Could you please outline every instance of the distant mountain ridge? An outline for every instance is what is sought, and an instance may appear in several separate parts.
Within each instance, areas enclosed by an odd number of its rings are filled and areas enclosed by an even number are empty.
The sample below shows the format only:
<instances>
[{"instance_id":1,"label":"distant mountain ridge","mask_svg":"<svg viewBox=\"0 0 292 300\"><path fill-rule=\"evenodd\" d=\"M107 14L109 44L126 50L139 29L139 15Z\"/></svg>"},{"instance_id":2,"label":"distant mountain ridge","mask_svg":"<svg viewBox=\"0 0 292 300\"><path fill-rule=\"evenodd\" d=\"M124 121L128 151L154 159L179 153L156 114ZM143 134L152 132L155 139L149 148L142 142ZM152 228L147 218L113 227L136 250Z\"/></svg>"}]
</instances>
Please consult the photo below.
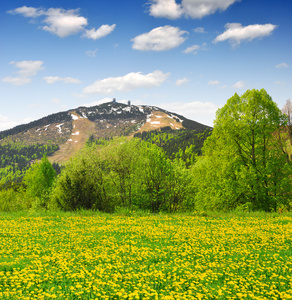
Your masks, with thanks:
<instances>
[{"instance_id":1,"label":"distant mountain ridge","mask_svg":"<svg viewBox=\"0 0 292 300\"><path fill-rule=\"evenodd\" d=\"M132 136L136 133L146 131L156 130L165 127L169 127L174 130L185 129L195 130L201 132L212 128L195 121L190 120L178 114L164 110L155 106L123 104L114 101L90 107L86 107L82 106L74 109L53 114L27 124L19 125L11 129L0 132L0 144L15 143L21 143L26 145L43 144L53 144L58 146L59 150L52 157L52 161L62 162L67 160L84 146L89 137L94 138L109 138L115 136Z\"/></svg>"}]
</instances>

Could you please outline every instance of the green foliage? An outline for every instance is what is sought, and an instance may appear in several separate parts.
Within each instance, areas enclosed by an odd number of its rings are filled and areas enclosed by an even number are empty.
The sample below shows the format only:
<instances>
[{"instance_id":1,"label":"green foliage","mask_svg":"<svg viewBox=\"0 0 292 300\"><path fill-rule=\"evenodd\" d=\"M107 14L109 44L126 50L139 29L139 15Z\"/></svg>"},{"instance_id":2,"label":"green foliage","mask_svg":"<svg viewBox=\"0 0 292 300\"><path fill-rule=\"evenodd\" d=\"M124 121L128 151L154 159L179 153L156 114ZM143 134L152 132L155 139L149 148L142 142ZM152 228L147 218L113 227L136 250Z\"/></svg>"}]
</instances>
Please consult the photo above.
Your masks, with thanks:
<instances>
[{"instance_id":1,"label":"green foliage","mask_svg":"<svg viewBox=\"0 0 292 300\"><path fill-rule=\"evenodd\" d=\"M82 209L95 209L109 212L113 210L112 205L108 200L108 195L109 189L108 184L105 180L105 173L102 171L104 162L102 158L98 153L95 147L91 147L86 149L68 163L67 163L65 168L59 177L55 187L54 188L52 196L52 206L56 206L66 211Z\"/></svg>"},{"instance_id":2,"label":"green foliage","mask_svg":"<svg viewBox=\"0 0 292 300\"><path fill-rule=\"evenodd\" d=\"M142 133L131 139L124 137L118 138L96 139L91 135L85 148L63 166L52 165L45 156L29 168L21 181L22 172L16 168L17 163L5 165L5 168L0 168L0 176L4 175L0 183L0 211L12 211L26 209L38 210L43 209L60 209L65 211L96 210L107 212L117 211L130 216L136 211L163 212L191 211L195 209L199 211L232 211L238 213L255 210L284 212L291 209L292 190L291 183L292 174L289 144L289 133L285 126L287 118L282 114L270 97L265 91L250 90L240 96L236 94L227 101L226 105L217 111L214 129L200 132L192 130L172 130L168 127L155 131ZM35 153L32 157L36 158L39 154ZM59 174L56 178L56 169Z\"/></svg>"},{"instance_id":3,"label":"green foliage","mask_svg":"<svg viewBox=\"0 0 292 300\"><path fill-rule=\"evenodd\" d=\"M10 212L24 210L28 208L25 202L24 200L23 202L24 197L24 193L20 190L16 190L12 188L6 188L8 189L4 189L0 190L0 212Z\"/></svg>"},{"instance_id":4,"label":"green foliage","mask_svg":"<svg viewBox=\"0 0 292 300\"><path fill-rule=\"evenodd\" d=\"M285 145L281 130L282 126L285 125L285 118L265 90L249 90L240 97L236 94L227 101L226 105L217 111L213 133L206 141L203 148L204 156L198 161L193 170L197 192L196 197L198 206L209 209L233 209L240 205L247 204L255 210L276 210L278 205L288 205L291 200L291 163L285 149Z\"/></svg>"},{"instance_id":5,"label":"green foliage","mask_svg":"<svg viewBox=\"0 0 292 300\"><path fill-rule=\"evenodd\" d=\"M123 138L113 140L105 145L92 145L83 151L75 158L68 163L59 178L53 191L53 202L62 209L66 210L89 209L97 209L103 211L112 211L116 208L122 207L129 208L135 207L152 211L157 212L162 210L167 211L175 211L183 208L183 203L188 197L188 186L190 183L190 171L185 169L185 165L177 160L173 162L168 159L163 150L155 145L136 139L127 140Z\"/></svg>"},{"instance_id":6,"label":"green foliage","mask_svg":"<svg viewBox=\"0 0 292 300\"><path fill-rule=\"evenodd\" d=\"M56 176L56 172L46 156L44 156L41 161L33 164L27 171L23 179L23 182L26 187L25 194L26 201L27 201L33 205L40 206L46 208L48 204L48 199L51 188L54 182Z\"/></svg>"},{"instance_id":7,"label":"green foliage","mask_svg":"<svg viewBox=\"0 0 292 300\"><path fill-rule=\"evenodd\" d=\"M201 149L205 140L211 134L211 129L205 129L205 131L200 131L188 129L172 130L171 127L165 127L158 130L140 132L135 134L134 136L163 148L168 158L174 159L177 158L184 160L188 166L192 165L196 161L196 156L201 155Z\"/></svg>"},{"instance_id":8,"label":"green foliage","mask_svg":"<svg viewBox=\"0 0 292 300\"><path fill-rule=\"evenodd\" d=\"M27 169L29 168L30 162L35 160L40 159L45 155L50 155L58 150L58 146L53 144L43 145L45 144L26 145L17 141L16 143L4 143L0 145L0 185L4 185L12 181L16 181L20 180Z\"/></svg>"}]
</instances>

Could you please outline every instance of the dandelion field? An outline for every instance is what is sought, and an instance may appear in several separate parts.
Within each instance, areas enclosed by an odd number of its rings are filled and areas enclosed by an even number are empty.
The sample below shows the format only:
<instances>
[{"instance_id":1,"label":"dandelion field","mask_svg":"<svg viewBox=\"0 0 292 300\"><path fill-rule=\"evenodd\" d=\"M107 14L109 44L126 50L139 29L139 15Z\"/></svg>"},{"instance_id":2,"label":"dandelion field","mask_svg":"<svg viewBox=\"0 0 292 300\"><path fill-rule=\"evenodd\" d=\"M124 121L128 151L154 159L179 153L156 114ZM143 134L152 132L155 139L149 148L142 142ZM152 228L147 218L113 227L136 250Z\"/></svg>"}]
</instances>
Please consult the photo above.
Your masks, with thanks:
<instances>
[{"instance_id":1,"label":"dandelion field","mask_svg":"<svg viewBox=\"0 0 292 300\"><path fill-rule=\"evenodd\" d=\"M275 215L267 214L240 216L207 217L184 215L137 215L129 216L92 213L0 214L0 299L166 299L292 299L292 214Z\"/></svg>"}]
</instances>

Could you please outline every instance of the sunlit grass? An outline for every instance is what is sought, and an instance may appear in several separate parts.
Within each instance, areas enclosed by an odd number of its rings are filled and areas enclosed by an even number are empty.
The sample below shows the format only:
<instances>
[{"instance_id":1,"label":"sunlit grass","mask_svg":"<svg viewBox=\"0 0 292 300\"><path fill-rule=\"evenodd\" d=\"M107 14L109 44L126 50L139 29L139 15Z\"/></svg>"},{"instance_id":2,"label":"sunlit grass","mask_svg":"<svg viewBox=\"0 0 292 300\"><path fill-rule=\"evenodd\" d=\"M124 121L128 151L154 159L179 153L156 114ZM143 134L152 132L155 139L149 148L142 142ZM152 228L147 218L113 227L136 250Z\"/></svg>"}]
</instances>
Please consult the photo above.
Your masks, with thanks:
<instances>
[{"instance_id":1,"label":"sunlit grass","mask_svg":"<svg viewBox=\"0 0 292 300\"><path fill-rule=\"evenodd\" d=\"M250 214L245 216L233 214L208 216L174 215L112 215L89 212L73 213L34 213L0 214L0 299L186 299L292 299L292 214Z\"/></svg>"}]
</instances>

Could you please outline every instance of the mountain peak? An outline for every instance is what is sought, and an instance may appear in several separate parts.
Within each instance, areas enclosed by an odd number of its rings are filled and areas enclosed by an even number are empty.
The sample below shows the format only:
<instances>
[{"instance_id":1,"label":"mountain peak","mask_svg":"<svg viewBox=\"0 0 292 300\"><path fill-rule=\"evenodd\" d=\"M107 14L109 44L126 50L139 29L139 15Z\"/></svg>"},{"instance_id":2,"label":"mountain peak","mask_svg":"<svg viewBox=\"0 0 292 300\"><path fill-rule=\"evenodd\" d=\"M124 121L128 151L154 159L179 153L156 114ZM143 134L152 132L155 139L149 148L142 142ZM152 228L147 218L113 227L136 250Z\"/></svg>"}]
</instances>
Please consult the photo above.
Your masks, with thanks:
<instances>
[{"instance_id":1,"label":"mountain peak","mask_svg":"<svg viewBox=\"0 0 292 300\"><path fill-rule=\"evenodd\" d=\"M97 138L109 138L115 136L132 136L138 132L155 130L165 127L169 127L174 130L187 129L192 129L198 131L203 131L211 128L209 127L179 115L159 108L155 106L140 105L136 106L130 103L126 104L113 101L90 107L81 106L77 108L66 111L53 114L27 124L20 125L8 130L0 132L0 143L20 142L27 145L38 144L47 144L49 143L58 145L60 149L52 158L53 161L62 162L69 159L74 153L83 147L90 136Z\"/></svg>"}]
</instances>

